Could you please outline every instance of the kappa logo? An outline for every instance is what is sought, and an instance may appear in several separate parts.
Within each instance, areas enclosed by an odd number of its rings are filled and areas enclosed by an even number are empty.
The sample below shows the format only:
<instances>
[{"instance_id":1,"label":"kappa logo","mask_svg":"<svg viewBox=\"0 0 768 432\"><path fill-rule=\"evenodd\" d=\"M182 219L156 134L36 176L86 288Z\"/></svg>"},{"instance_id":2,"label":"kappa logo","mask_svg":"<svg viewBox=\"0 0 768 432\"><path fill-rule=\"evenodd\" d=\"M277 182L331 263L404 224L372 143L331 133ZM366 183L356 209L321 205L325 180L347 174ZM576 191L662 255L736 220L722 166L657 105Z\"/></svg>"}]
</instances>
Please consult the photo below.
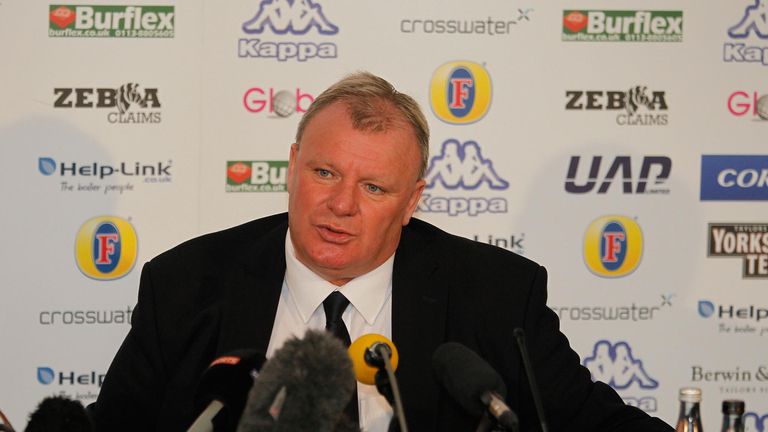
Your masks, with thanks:
<instances>
[{"instance_id":1,"label":"kappa logo","mask_svg":"<svg viewBox=\"0 0 768 432\"><path fill-rule=\"evenodd\" d=\"M89 219L80 228L76 237L76 262L81 272L87 277L98 280L113 280L123 277L132 270L136 262L138 245L137 236L133 227L127 220L112 216L102 216Z\"/></svg>"},{"instance_id":2,"label":"kappa logo","mask_svg":"<svg viewBox=\"0 0 768 432\"><path fill-rule=\"evenodd\" d=\"M485 68L480 64L468 61L456 61L441 65L433 74L430 85L430 99L433 112L442 121L453 124L467 124L477 122L485 116L490 107L492 92L492 86L490 76Z\"/></svg>"},{"instance_id":3,"label":"kappa logo","mask_svg":"<svg viewBox=\"0 0 768 432\"><path fill-rule=\"evenodd\" d=\"M761 415L755 412L746 412L743 417L746 432L747 431L768 432L768 413Z\"/></svg>"},{"instance_id":4,"label":"kappa logo","mask_svg":"<svg viewBox=\"0 0 768 432\"><path fill-rule=\"evenodd\" d=\"M259 9L252 18L242 24L242 31L249 35L261 35L268 29L276 35L304 35L315 29L319 35L336 35L340 29L326 17L321 6L310 0L262 0ZM292 59L304 61L314 58L337 58L337 48L335 44L328 42L317 43L311 42L274 42L243 38L238 40L238 53L239 57L273 58L283 62Z\"/></svg>"},{"instance_id":5,"label":"kappa logo","mask_svg":"<svg viewBox=\"0 0 768 432\"><path fill-rule=\"evenodd\" d=\"M629 343L621 341L614 344L606 340L600 340L595 345L591 356L584 358L583 365L590 371L593 380L601 381L618 390L624 390L630 388L633 384L642 389L655 389L659 386L658 381L652 378L646 371L641 360L635 358Z\"/></svg>"},{"instance_id":6,"label":"kappa logo","mask_svg":"<svg viewBox=\"0 0 768 432\"><path fill-rule=\"evenodd\" d=\"M636 221L624 216L604 216L596 219L589 225L584 238L584 260L590 271L597 276L611 278L626 276L635 270L639 264L643 249L643 239L641 230Z\"/></svg>"},{"instance_id":7,"label":"kappa logo","mask_svg":"<svg viewBox=\"0 0 768 432\"><path fill-rule=\"evenodd\" d=\"M727 33L730 38L743 41L753 36L763 40L768 39L768 0L754 0L753 4L749 5L745 8L742 16L738 23L728 29ZM724 62L747 63L760 63L764 65L768 65L768 46L762 46L748 45L744 43L724 43L723 58Z\"/></svg>"},{"instance_id":8,"label":"kappa logo","mask_svg":"<svg viewBox=\"0 0 768 432\"><path fill-rule=\"evenodd\" d=\"M476 189L485 182L491 189L502 190L509 188L509 183L498 175L494 170L492 161L483 158L479 145L474 141L469 141L462 143L455 139L449 139L443 143L441 154L432 158L426 175L427 189L433 188L438 182L448 189L464 189L471 190Z\"/></svg>"}]
</instances>

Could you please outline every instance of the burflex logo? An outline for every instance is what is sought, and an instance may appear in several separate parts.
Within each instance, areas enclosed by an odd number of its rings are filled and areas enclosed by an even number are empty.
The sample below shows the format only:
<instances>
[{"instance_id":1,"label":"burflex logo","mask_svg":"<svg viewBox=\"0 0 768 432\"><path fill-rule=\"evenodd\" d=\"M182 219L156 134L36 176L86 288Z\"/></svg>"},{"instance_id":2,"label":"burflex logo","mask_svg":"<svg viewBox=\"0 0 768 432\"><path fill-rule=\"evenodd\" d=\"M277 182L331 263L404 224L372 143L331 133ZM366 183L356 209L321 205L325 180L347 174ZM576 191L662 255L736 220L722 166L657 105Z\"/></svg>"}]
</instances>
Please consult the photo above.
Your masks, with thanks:
<instances>
[{"instance_id":1,"label":"burflex logo","mask_svg":"<svg viewBox=\"0 0 768 432\"><path fill-rule=\"evenodd\" d=\"M653 412L658 409L656 398L652 396L628 395L635 392L646 390L656 390L659 386L659 382L650 375L642 362L634 353L629 343L625 341L612 342L607 340L600 340L595 343L591 355L584 358L583 364L590 372L593 380L603 382L622 393L623 398L627 404L637 406L647 412Z\"/></svg>"},{"instance_id":2,"label":"burflex logo","mask_svg":"<svg viewBox=\"0 0 768 432\"><path fill-rule=\"evenodd\" d=\"M742 258L743 264L742 278L749 279L768 278L768 223L709 223L708 228L708 257L721 257Z\"/></svg>"},{"instance_id":3,"label":"burflex logo","mask_svg":"<svg viewBox=\"0 0 768 432\"><path fill-rule=\"evenodd\" d=\"M463 36L468 35L472 36L477 35L500 36L509 35L518 26L531 21L532 8L518 8L516 13L511 17L505 18L489 17L485 19L469 19L465 17L452 19L434 18L427 17L423 18L405 18L400 21L400 32L407 34L446 34Z\"/></svg>"},{"instance_id":4,"label":"burflex logo","mask_svg":"<svg viewBox=\"0 0 768 432\"><path fill-rule=\"evenodd\" d=\"M293 91L285 90L278 90L271 88L252 87L246 91L243 97L243 104L245 108L249 113L258 114L265 113L274 114L274 117L284 118L296 113L305 113L314 100L314 96L297 88Z\"/></svg>"},{"instance_id":5,"label":"burflex logo","mask_svg":"<svg viewBox=\"0 0 768 432\"><path fill-rule=\"evenodd\" d=\"M174 38L175 16L174 6L141 6L93 5L49 5L49 37L105 37L156 38Z\"/></svg>"},{"instance_id":6,"label":"burflex logo","mask_svg":"<svg viewBox=\"0 0 768 432\"><path fill-rule=\"evenodd\" d=\"M172 182L172 176L171 169L173 165L171 160L151 163L135 162L116 162L112 163L71 161L59 162L49 157L38 157L38 171L45 176L55 177L61 180L57 185L60 192L70 192L101 193L105 195L133 192L135 188L134 182L145 184L166 184Z\"/></svg>"},{"instance_id":7,"label":"burflex logo","mask_svg":"<svg viewBox=\"0 0 768 432\"><path fill-rule=\"evenodd\" d=\"M89 219L81 226L76 236L76 244L75 251L77 266L84 275L93 279L106 281L121 278L132 270L136 262L138 247L138 242L136 233L129 221L115 216L101 216Z\"/></svg>"},{"instance_id":8,"label":"burflex logo","mask_svg":"<svg viewBox=\"0 0 768 432\"><path fill-rule=\"evenodd\" d=\"M637 85L625 91L617 90L612 91L572 90L566 91L566 111L602 111L617 112L615 119L616 123L621 126L666 126L669 121L667 112L668 108L665 91L651 91L645 86Z\"/></svg>"},{"instance_id":9,"label":"burflex logo","mask_svg":"<svg viewBox=\"0 0 768 432\"><path fill-rule=\"evenodd\" d=\"M45 385L58 385L81 386L96 386L101 387L105 376L105 374L94 371L90 371L86 373L80 373L73 371L61 371L57 372L53 369L47 366L37 367L36 375L38 383Z\"/></svg>"},{"instance_id":10,"label":"burflex logo","mask_svg":"<svg viewBox=\"0 0 768 432\"><path fill-rule=\"evenodd\" d=\"M317 1L309 0L262 0L259 4L259 8L253 16L242 24L242 31L248 35L263 35L269 32L281 36L289 35L303 36L313 31L322 36L333 36L339 32L339 28L328 19L322 7ZM337 46L331 42L316 42L312 41L290 42L277 42L267 41L257 38L241 38L238 42L238 55L242 58L266 58L281 61L296 60L301 62L317 58L324 59L337 58Z\"/></svg>"},{"instance_id":11,"label":"burflex logo","mask_svg":"<svg viewBox=\"0 0 768 432\"><path fill-rule=\"evenodd\" d=\"M643 251L643 237L640 227L636 221L624 216L603 216L594 220L587 229L584 238L583 252L585 262L590 271L597 276L609 278L623 277L633 272L639 265Z\"/></svg>"},{"instance_id":12,"label":"burflex logo","mask_svg":"<svg viewBox=\"0 0 768 432\"><path fill-rule=\"evenodd\" d=\"M683 42L683 11L591 10L563 10L562 41L608 42Z\"/></svg>"},{"instance_id":13,"label":"burflex logo","mask_svg":"<svg viewBox=\"0 0 768 432\"><path fill-rule=\"evenodd\" d=\"M55 99L53 104L54 108L67 109L104 108L113 110L107 116L108 123L132 124L161 123L161 112L153 109L161 108L161 104L159 100L157 88L147 88L143 89L137 83L127 83L117 88L54 88Z\"/></svg>"},{"instance_id":14,"label":"burflex logo","mask_svg":"<svg viewBox=\"0 0 768 432\"><path fill-rule=\"evenodd\" d=\"M456 139L448 139L443 143L440 154L431 158L425 178L427 184L425 188L429 193L423 193L417 209L422 212L446 213L450 216L468 215L473 216L484 213L507 213L507 200L501 197L465 196L461 191L473 191L481 189L500 190L506 190L509 186L509 182L498 175L491 160L484 158L478 143L474 141L461 142ZM436 196L433 192L440 189L459 192L460 196Z\"/></svg>"},{"instance_id":15,"label":"burflex logo","mask_svg":"<svg viewBox=\"0 0 768 432\"><path fill-rule=\"evenodd\" d=\"M632 171L632 156L617 156L608 164L603 165L603 156L593 156L587 171L580 171L581 156L571 156L565 180L565 192L575 194L584 194L593 192L598 185L596 194L607 194L617 177L621 178L621 190L623 194L669 194L669 188L663 187L670 175L672 166L671 158L664 156L645 156L641 159L638 170ZM639 171L639 176L635 178L632 173Z\"/></svg>"},{"instance_id":16,"label":"burflex logo","mask_svg":"<svg viewBox=\"0 0 768 432\"><path fill-rule=\"evenodd\" d=\"M720 333L741 335L746 334L751 334L761 336L768 336L768 307L763 307L752 304L747 305L721 304L717 304L708 300L699 300L697 309L700 316L706 319L712 318L718 321L718 330Z\"/></svg>"},{"instance_id":17,"label":"burflex logo","mask_svg":"<svg viewBox=\"0 0 768 432\"><path fill-rule=\"evenodd\" d=\"M720 201L763 201L768 200L768 155L702 155L701 166L701 181L700 200L705 201L711 200Z\"/></svg>"},{"instance_id":18,"label":"burflex logo","mask_svg":"<svg viewBox=\"0 0 768 432\"><path fill-rule=\"evenodd\" d=\"M287 189L286 185L288 166L288 161L227 161L227 168L226 192L285 192Z\"/></svg>"},{"instance_id":19,"label":"burflex logo","mask_svg":"<svg viewBox=\"0 0 768 432\"><path fill-rule=\"evenodd\" d=\"M455 61L441 65L433 74L430 85L430 99L433 112L440 120L452 124L470 124L478 121L486 115L490 107L492 95L492 85L490 76L487 70L480 64L468 61Z\"/></svg>"},{"instance_id":20,"label":"burflex logo","mask_svg":"<svg viewBox=\"0 0 768 432\"><path fill-rule=\"evenodd\" d=\"M768 46L763 45L768 37L768 0L751 0L746 2L746 6L737 19L736 23L727 30L727 34L732 41L724 43L723 50L723 58L724 62L741 63L757 63L768 66ZM739 4L739 2L732 2L729 4Z\"/></svg>"},{"instance_id":21,"label":"burflex logo","mask_svg":"<svg viewBox=\"0 0 768 432\"><path fill-rule=\"evenodd\" d=\"M727 108L731 115L738 117L745 117L760 121L768 120L768 94L761 95L756 90L751 92L739 90L730 94L727 101Z\"/></svg>"}]
</instances>

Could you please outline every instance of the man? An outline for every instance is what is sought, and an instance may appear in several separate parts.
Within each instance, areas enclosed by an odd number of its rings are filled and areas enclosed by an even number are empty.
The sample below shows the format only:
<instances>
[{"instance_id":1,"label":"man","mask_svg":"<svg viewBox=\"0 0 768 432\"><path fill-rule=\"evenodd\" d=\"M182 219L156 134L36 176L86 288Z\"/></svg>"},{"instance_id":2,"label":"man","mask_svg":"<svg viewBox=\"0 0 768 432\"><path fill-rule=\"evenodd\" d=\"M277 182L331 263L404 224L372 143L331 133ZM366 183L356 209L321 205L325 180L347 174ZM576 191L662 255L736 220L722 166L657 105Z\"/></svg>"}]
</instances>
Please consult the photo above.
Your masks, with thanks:
<instances>
[{"instance_id":1,"label":"man","mask_svg":"<svg viewBox=\"0 0 768 432\"><path fill-rule=\"evenodd\" d=\"M350 302L341 315L351 340L370 332L391 336L400 353L399 381L409 428L414 431L471 431L479 422L456 404L435 379L431 367L431 356L440 343L458 341L480 354L502 376L509 391L507 402L519 415L523 431L538 422L511 329L524 328L551 430L670 431L669 426L624 403L606 384L594 383L558 328L557 316L546 307L546 271L535 263L504 250L451 235L411 217L423 190L428 154L428 123L414 100L380 78L364 72L345 77L318 97L299 123L295 144L291 146L288 176L289 214L271 216L187 242L149 261L143 269L138 303L133 315L132 328L110 368L95 407L95 419L98 430L130 430L135 429L182 430L193 421L192 397L198 377L216 356L239 348L256 348L271 354L290 336L326 326L326 299L336 290ZM371 387L358 385L359 426L368 431L385 431L392 412Z\"/></svg>"}]
</instances>

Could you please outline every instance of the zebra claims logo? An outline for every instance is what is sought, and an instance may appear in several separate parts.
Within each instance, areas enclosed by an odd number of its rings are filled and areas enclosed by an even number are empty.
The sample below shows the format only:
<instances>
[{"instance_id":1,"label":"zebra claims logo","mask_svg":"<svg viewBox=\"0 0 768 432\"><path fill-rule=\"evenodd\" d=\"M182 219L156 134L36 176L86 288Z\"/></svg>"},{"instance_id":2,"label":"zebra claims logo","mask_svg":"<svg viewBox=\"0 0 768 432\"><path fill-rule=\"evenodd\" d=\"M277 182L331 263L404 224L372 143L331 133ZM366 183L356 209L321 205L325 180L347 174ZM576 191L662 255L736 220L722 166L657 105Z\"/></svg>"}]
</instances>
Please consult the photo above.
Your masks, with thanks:
<instances>
[{"instance_id":1,"label":"zebra claims logo","mask_svg":"<svg viewBox=\"0 0 768 432\"><path fill-rule=\"evenodd\" d=\"M432 157L425 177L427 193L423 193L417 210L424 212L446 213L450 216L465 214L473 216L483 213L506 213L508 208L506 199L499 197L433 196L431 191L441 186L449 191L464 190L476 190L484 186L492 190L505 190L509 187L509 183L497 174L490 160L483 158L480 147L476 141L467 141L463 143L455 139L448 139L443 144L440 155Z\"/></svg>"},{"instance_id":2,"label":"zebra claims logo","mask_svg":"<svg viewBox=\"0 0 768 432\"><path fill-rule=\"evenodd\" d=\"M585 263L591 272L599 277L613 278L626 276L635 270L639 264L643 250L643 239L641 230L636 221L624 216L604 216L596 219L590 224L585 234L583 250Z\"/></svg>"},{"instance_id":3,"label":"zebra claims logo","mask_svg":"<svg viewBox=\"0 0 768 432\"><path fill-rule=\"evenodd\" d=\"M136 262L138 246L137 235L132 225L127 220L112 216L102 216L89 219L81 226L76 236L76 261L79 269L87 277L98 280L113 280L123 277L132 270Z\"/></svg>"},{"instance_id":4,"label":"zebra claims logo","mask_svg":"<svg viewBox=\"0 0 768 432\"><path fill-rule=\"evenodd\" d=\"M563 18L562 41L608 42L682 42L683 36L683 11L630 11L608 10L564 10Z\"/></svg>"},{"instance_id":5,"label":"zebra claims logo","mask_svg":"<svg viewBox=\"0 0 768 432\"><path fill-rule=\"evenodd\" d=\"M492 93L492 86L490 76L487 71L482 65L468 61L456 61L441 65L433 74L430 85L430 99L433 112L442 121L453 124L467 124L477 122L486 115L490 106Z\"/></svg>"},{"instance_id":6,"label":"zebra claims logo","mask_svg":"<svg viewBox=\"0 0 768 432\"><path fill-rule=\"evenodd\" d=\"M174 38L174 6L124 6L106 5L102 6L76 5L49 5L49 37L123 37L146 38Z\"/></svg>"},{"instance_id":7,"label":"zebra claims logo","mask_svg":"<svg viewBox=\"0 0 768 432\"><path fill-rule=\"evenodd\" d=\"M630 391L653 390L659 388L659 383L646 370L642 361L636 358L629 343L622 341L612 343L607 340L600 340L594 344L592 355L584 358L583 364L590 372L593 380L603 382L620 392ZM630 396L621 394L627 404L637 406L647 412L653 412L657 410L657 402L655 397L638 395Z\"/></svg>"},{"instance_id":8,"label":"zebra claims logo","mask_svg":"<svg viewBox=\"0 0 768 432\"><path fill-rule=\"evenodd\" d=\"M161 123L161 111L151 109L161 107L157 88L150 88L142 89L137 83L127 83L117 88L54 88L54 108L106 108L116 110L109 113L107 119L109 123L133 124L146 123Z\"/></svg>"},{"instance_id":9,"label":"zebra claims logo","mask_svg":"<svg viewBox=\"0 0 768 432\"><path fill-rule=\"evenodd\" d=\"M258 10L252 18L242 24L242 31L249 35L262 35L268 30L277 35L305 35L314 29L317 33L323 36L337 35L339 28L326 18L321 5L317 4L311 0L262 0ZM241 38L238 42L238 55L242 58L267 58L285 61L292 59L303 61L316 58L337 58L337 46L331 42L274 42L251 38Z\"/></svg>"},{"instance_id":10,"label":"zebra claims logo","mask_svg":"<svg viewBox=\"0 0 768 432\"><path fill-rule=\"evenodd\" d=\"M738 22L728 29L727 33L730 38L739 43L725 43L723 49L723 60L726 62L743 63L759 63L765 66L768 65L768 46L751 45L746 42L757 40L764 43L768 38L768 0L755 0L744 9Z\"/></svg>"},{"instance_id":11,"label":"zebra claims logo","mask_svg":"<svg viewBox=\"0 0 768 432\"><path fill-rule=\"evenodd\" d=\"M576 90L566 91L566 110L573 111L579 110L588 111L618 111L616 118L616 124L623 126L656 126L664 126L668 124L668 106L665 95L665 91L649 91L646 86L637 85L626 91L582 91Z\"/></svg>"}]
</instances>

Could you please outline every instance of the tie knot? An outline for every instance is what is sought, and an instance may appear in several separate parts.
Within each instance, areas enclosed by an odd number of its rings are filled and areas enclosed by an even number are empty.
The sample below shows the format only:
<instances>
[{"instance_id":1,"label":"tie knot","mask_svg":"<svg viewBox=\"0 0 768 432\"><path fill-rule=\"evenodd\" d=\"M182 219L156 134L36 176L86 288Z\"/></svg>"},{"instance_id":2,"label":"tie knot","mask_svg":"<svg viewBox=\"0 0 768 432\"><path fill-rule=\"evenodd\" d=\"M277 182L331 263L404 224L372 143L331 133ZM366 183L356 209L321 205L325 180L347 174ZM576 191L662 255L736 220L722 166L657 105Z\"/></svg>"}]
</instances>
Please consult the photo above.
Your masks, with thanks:
<instances>
[{"instance_id":1,"label":"tie knot","mask_svg":"<svg viewBox=\"0 0 768 432\"><path fill-rule=\"evenodd\" d=\"M342 315L350 302L343 294L337 291L333 291L323 302L323 305L326 316L326 320L327 324L342 322Z\"/></svg>"}]
</instances>

